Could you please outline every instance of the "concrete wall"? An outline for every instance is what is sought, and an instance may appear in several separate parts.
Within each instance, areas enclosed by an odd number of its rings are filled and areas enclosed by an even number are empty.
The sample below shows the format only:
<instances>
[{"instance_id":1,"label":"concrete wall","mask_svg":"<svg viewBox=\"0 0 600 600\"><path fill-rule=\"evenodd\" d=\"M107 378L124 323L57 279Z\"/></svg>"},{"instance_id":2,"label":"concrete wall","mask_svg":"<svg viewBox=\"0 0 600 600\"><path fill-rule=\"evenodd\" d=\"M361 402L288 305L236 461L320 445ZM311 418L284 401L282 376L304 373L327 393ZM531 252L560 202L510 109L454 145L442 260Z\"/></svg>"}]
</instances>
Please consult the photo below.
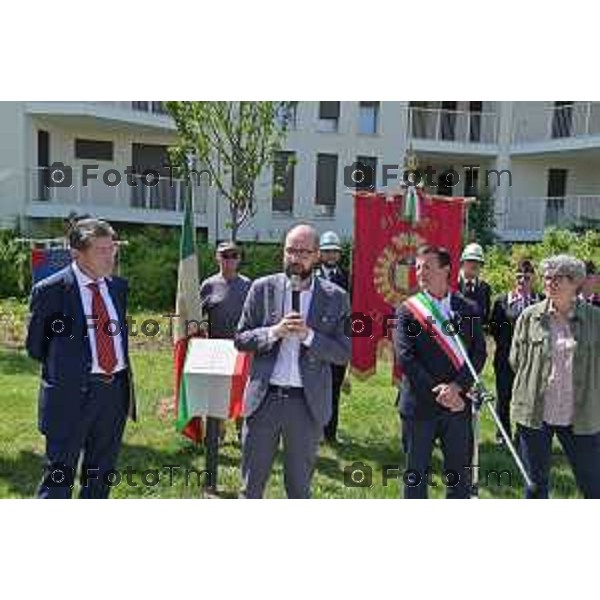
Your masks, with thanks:
<instances>
[{"instance_id":1,"label":"concrete wall","mask_svg":"<svg viewBox=\"0 0 600 600\"><path fill-rule=\"evenodd\" d=\"M0 102L0 226L12 224L16 216L23 213L25 201L25 181L18 175L23 172L26 161L27 150L26 145L27 140L23 104L19 102Z\"/></svg>"}]
</instances>

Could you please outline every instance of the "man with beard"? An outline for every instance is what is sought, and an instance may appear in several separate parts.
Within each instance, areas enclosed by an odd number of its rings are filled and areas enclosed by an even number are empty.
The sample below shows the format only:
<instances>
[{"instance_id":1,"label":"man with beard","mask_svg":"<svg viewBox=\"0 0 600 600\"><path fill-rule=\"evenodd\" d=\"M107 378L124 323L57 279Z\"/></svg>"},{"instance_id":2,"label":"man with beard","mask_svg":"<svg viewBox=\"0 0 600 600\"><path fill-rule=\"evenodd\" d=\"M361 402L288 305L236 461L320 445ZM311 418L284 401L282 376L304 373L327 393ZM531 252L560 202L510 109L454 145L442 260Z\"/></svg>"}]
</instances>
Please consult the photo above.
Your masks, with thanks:
<instances>
[{"instance_id":1,"label":"man with beard","mask_svg":"<svg viewBox=\"0 0 600 600\"><path fill-rule=\"evenodd\" d=\"M347 293L329 281L312 276L318 257L318 236L314 228L308 225L298 225L287 233L284 250L284 272L263 277L253 282L247 297L235 337L235 343L238 350L253 353L252 369L245 393L244 410L245 420L242 437L242 460L243 498L262 498L279 442L283 439L284 479L287 496L291 498L309 498L313 469L322 432L331 415L331 364L346 364L350 358L351 340L345 333L345 327L350 311Z\"/></svg>"}]
</instances>

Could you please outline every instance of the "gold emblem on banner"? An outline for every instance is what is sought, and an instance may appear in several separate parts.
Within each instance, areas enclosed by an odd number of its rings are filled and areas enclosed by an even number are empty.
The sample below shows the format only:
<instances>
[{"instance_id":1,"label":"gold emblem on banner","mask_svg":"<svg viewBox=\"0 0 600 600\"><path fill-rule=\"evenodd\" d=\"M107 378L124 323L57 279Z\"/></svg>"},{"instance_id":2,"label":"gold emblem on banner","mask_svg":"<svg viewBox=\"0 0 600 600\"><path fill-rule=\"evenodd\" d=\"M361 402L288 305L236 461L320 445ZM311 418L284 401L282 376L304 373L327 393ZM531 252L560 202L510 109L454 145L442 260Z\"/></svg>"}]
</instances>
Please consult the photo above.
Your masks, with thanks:
<instances>
[{"instance_id":1,"label":"gold emblem on banner","mask_svg":"<svg viewBox=\"0 0 600 600\"><path fill-rule=\"evenodd\" d=\"M396 235L384 249L375 262L373 273L374 286L380 296L389 304L393 306L399 306L410 293L410 270L414 263L414 257L418 246L426 241L416 233L408 232Z\"/></svg>"}]
</instances>

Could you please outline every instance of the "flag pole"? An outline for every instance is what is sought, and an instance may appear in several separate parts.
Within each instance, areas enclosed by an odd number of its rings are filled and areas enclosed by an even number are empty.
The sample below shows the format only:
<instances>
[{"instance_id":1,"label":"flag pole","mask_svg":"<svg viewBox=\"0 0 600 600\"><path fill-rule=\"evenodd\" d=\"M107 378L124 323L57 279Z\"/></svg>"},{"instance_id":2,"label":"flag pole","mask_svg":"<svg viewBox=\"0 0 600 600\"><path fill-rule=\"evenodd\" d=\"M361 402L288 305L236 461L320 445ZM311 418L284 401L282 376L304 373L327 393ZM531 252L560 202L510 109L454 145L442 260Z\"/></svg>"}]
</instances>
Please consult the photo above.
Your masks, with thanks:
<instances>
[{"instance_id":1,"label":"flag pole","mask_svg":"<svg viewBox=\"0 0 600 600\"><path fill-rule=\"evenodd\" d=\"M205 469L208 474L208 480L205 480L205 492L209 495L216 495L217 491L218 472L219 430L219 419L206 415L206 422L205 447ZM192 173L195 173L196 161L196 156L192 153L187 153L189 197L190 201L192 217L192 223L195 231L195 190L194 181Z\"/></svg>"},{"instance_id":2,"label":"flag pole","mask_svg":"<svg viewBox=\"0 0 600 600\"><path fill-rule=\"evenodd\" d=\"M473 443L473 479L471 487L471 498L479 498L479 492L478 486L479 480L479 445L480 423L480 413L481 407L485 405L488 409L505 442L514 461L526 484L529 489L533 490L535 487L521 459L518 454L510 437L492 404L493 394L486 389L484 384L475 369L462 342L457 338L460 343L457 344L474 381L472 397L473 425L474 438Z\"/></svg>"}]
</instances>

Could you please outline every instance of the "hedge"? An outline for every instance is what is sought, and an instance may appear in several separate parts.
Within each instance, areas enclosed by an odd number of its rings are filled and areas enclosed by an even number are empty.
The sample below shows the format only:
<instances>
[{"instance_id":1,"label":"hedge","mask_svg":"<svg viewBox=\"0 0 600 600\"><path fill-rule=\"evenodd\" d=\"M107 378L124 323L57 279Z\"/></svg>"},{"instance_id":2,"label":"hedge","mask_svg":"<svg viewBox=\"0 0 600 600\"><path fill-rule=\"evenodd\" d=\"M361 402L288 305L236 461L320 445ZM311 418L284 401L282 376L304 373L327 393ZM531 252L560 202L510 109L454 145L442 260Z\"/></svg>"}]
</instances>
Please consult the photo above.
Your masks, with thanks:
<instances>
[{"instance_id":1,"label":"hedge","mask_svg":"<svg viewBox=\"0 0 600 600\"><path fill-rule=\"evenodd\" d=\"M130 296L131 308L135 310L172 310L175 300L179 251L179 229L154 226L132 226L119 229L122 238L128 242L122 253L119 272L130 281ZM526 257L538 264L542 258L559 253L568 253L585 260L592 259L600 267L600 231L588 231L583 233L561 230L548 230L541 243L533 244L494 245L486 248L486 264L483 275L496 294L509 289L514 279L514 268L519 259ZM0 231L0 298L17 298L25 301L29 293L30 283L29 249L24 245L16 244L17 231ZM280 244L267 244L245 243L241 271L252 279L281 269L282 253ZM198 245L199 269L201 279L217 271L214 256L215 248L201 241ZM343 264L348 267L351 248L350 242L344 242ZM538 277L538 286L542 283Z\"/></svg>"}]
</instances>

